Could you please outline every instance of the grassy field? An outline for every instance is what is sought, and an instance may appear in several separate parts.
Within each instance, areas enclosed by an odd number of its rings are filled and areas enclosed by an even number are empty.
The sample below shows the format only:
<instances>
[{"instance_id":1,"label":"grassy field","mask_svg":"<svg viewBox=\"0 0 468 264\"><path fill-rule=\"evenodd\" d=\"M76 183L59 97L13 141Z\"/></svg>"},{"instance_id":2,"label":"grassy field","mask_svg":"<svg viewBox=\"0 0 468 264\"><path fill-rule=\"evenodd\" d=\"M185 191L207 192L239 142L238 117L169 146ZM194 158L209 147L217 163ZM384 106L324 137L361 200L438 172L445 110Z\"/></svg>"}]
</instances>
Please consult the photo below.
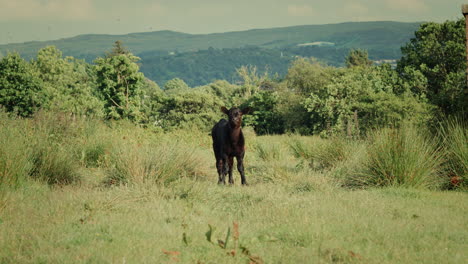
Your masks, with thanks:
<instances>
[{"instance_id":1,"label":"grassy field","mask_svg":"<svg viewBox=\"0 0 468 264\"><path fill-rule=\"evenodd\" d=\"M359 162L381 144L381 136L390 137L389 132L380 132L370 141L354 142L293 135L275 136L257 136L248 128L245 132L247 140L246 175L250 185L242 188L237 172L234 186L218 186L210 139L208 133L196 131L175 131L171 133L155 133L124 123L105 125L97 121L78 121L44 115L31 120L15 120L1 117L0 172L2 177L0 193L0 263L465 263L468 258L468 226L467 193L463 191L446 191L426 185L427 181L403 181L380 186L381 181L366 181L367 185L356 188L356 178L367 179L376 159ZM412 165L404 165L416 175L432 175L434 170L411 170ZM436 157L431 166L441 166L442 162ZM406 159L421 162L409 153Z\"/></svg>"}]
</instances>

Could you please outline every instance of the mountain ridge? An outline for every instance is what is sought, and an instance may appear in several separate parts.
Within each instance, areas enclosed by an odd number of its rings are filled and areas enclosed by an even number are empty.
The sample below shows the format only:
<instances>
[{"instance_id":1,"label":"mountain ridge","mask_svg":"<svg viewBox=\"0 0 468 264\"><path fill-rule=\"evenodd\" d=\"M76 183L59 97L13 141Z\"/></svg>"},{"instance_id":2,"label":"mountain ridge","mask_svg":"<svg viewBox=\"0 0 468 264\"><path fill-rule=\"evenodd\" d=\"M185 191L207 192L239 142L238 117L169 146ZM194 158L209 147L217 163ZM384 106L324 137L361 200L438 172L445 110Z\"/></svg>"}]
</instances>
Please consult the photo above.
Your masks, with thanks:
<instances>
[{"instance_id":1,"label":"mountain ridge","mask_svg":"<svg viewBox=\"0 0 468 264\"><path fill-rule=\"evenodd\" d=\"M373 45L367 41L366 31L377 33L386 43L392 45L392 42L398 42L398 36L405 39L416 30L421 22L373 21L367 22L346 22L330 24L304 25L235 31L218 33L194 34L168 30L163 30L147 32L138 32L126 34L83 34L68 38L44 41L33 41L21 43L7 44L0 45L0 51L3 55L9 52L16 51L28 59L33 58L39 49L48 45L54 45L61 50L65 55L79 57L83 54L100 56L111 49L113 42L120 40L135 54L151 50L187 52L210 48L237 48L245 46L258 46L268 48L279 48L301 43L317 41L325 41L334 42L339 41L339 45L350 46L361 46L356 48L368 48ZM359 36L359 43L353 44L353 36ZM385 32L392 34L392 37L384 37ZM350 35L347 39L346 35Z\"/></svg>"}]
</instances>

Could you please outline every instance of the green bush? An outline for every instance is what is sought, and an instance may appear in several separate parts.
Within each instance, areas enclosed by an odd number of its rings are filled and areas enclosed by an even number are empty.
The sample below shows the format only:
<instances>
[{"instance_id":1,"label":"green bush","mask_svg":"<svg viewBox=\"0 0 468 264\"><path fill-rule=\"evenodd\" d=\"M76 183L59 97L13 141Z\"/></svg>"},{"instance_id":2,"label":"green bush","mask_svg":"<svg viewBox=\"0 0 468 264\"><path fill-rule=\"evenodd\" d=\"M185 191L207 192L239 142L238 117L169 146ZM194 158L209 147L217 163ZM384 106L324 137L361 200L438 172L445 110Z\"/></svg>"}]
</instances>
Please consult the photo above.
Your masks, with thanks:
<instances>
[{"instance_id":1,"label":"green bush","mask_svg":"<svg viewBox=\"0 0 468 264\"><path fill-rule=\"evenodd\" d=\"M443 157L437 142L434 138L429 138L419 129L413 126L405 125L398 129L393 129L389 128L378 130L371 135L366 157L362 162L362 166L360 170L353 174L349 175L347 184L354 186L395 186L419 188L435 188L439 187L441 182L440 173L441 164Z\"/></svg>"}]
</instances>

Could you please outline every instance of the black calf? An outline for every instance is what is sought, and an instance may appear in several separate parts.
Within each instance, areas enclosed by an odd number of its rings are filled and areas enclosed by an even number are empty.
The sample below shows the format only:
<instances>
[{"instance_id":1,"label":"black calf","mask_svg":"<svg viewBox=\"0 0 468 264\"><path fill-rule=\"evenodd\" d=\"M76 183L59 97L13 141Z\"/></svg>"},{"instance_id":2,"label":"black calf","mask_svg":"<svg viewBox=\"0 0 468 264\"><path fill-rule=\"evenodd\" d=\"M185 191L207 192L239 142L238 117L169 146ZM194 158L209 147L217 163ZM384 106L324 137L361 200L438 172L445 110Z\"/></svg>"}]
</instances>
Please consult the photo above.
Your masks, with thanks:
<instances>
[{"instance_id":1,"label":"black calf","mask_svg":"<svg viewBox=\"0 0 468 264\"><path fill-rule=\"evenodd\" d=\"M242 116L251 112L249 107L241 110L234 107L229 110L224 106L220 109L227 115L229 120L221 119L212 129L213 148L216 159L216 165L219 177L218 184L225 184L225 177L228 172L229 174L229 183L231 184L235 183L232 177L233 163L233 158L236 157L238 170L241 176L241 181L243 185L247 184L244 171L243 162L245 151L245 140L241 128Z\"/></svg>"}]
</instances>

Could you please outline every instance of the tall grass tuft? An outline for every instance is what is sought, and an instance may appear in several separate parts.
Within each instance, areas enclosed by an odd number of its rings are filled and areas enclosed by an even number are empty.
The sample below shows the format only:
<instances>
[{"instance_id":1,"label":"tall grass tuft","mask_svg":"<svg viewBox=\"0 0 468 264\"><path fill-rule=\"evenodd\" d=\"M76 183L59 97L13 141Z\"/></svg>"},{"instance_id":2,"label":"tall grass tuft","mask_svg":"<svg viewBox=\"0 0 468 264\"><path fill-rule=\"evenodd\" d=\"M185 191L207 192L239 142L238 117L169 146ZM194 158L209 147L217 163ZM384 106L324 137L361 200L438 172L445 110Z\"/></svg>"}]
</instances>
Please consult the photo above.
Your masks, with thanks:
<instances>
[{"instance_id":1,"label":"tall grass tuft","mask_svg":"<svg viewBox=\"0 0 468 264\"><path fill-rule=\"evenodd\" d=\"M30 126L31 134L29 139L33 149L31 154L32 168L30 175L34 178L52 184L64 185L78 182L81 179L79 163L75 153L77 147L76 140L83 134L84 128L88 122L86 119L73 117L68 114L63 113L45 112L37 112L30 122Z\"/></svg>"},{"instance_id":2,"label":"tall grass tuft","mask_svg":"<svg viewBox=\"0 0 468 264\"><path fill-rule=\"evenodd\" d=\"M282 152L280 144L272 142L269 143L269 144L261 142L258 142L256 146L256 151L258 156L264 161L276 161L280 160L282 156Z\"/></svg>"},{"instance_id":3,"label":"tall grass tuft","mask_svg":"<svg viewBox=\"0 0 468 264\"><path fill-rule=\"evenodd\" d=\"M457 188L468 189L468 123L462 119L456 118L451 118L442 123L440 127L440 134L443 140L443 145L446 153L445 166L446 173L449 177L448 184L448 188Z\"/></svg>"},{"instance_id":4,"label":"tall grass tuft","mask_svg":"<svg viewBox=\"0 0 468 264\"><path fill-rule=\"evenodd\" d=\"M289 145L292 152L295 157L298 158L307 159L305 160L311 159L313 155L312 152L312 148L306 143L302 140L299 138L295 138L289 142Z\"/></svg>"},{"instance_id":5,"label":"tall grass tuft","mask_svg":"<svg viewBox=\"0 0 468 264\"><path fill-rule=\"evenodd\" d=\"M31 148L29 147L27 138L24 136L25 132L25 128L18 123L22 120L16 120L7 116L6 114L0 112L0 191L1 193L3 189L12 187L13 188L20 186L25 182L31 170L32 166L30 159Z\"/></svg>"},{"instance_id":6,"label":"tall grass tuft","mask_svg":"<svg viewBox=\"0 0 468 264\"><path fill-rule=\"evenodd\" d=\"M298 139L293 139L289 144L294 156L297 158L301 158L309 162L310 167L317 170L323 170L330 169L334 167L341 162L347 159L350 151L348 142L344 139L338 138L332 138L327 140L316 137L312 138L312 140L306 141Z\"/></svg>"},{"instance_id":7,"label":"tall grass tuft","mask_svg":"<svg viewBox=\"0 0 468 264\"><path fill-rule=\"evenodd\" d=\"M355 174L350 176L348 183L355 186L396 186L418 188L436 188L440 186L440 169L443 156L440 151L439 145L437 141L424 135L422 131L413 126L406 125L396 129L389 128L378 130L371 135L371 142L367 150L367 157L363 161L361 170Z\"/></svg>"},{"instance_id":8,"label":"tall grass tuft","mask_svg":"<svg viewBox=\"0 0 468 264\"><path fill-rule=\"evenodd\" d=\"M73 154L67 149L61 146L45 141L47 142L40 142L35 145L32 157L33 167L31 173L32 177L48 183L49 184L56 184L60 185L76 183L80 180L79 166L77 162L73 157Z\"/></svg>"},{"instance_id":9,"label":"tall grass tuft","mask_svg":"<svg viewBox=\"0 0 468 264\"><path fill-rule=\"evenodd\" d=\"M313 156L315 167L321 169L328 169L332 168L336 166L341 162L347 159L349 155L349 150L348 146L349 146L348 142L344 139L340 138L331 138L331 139L323 141L318 145L315 152Z\"/></svg>"},{"instance_id":10,"label":"tall grass tuft","mask_svg":"<svg viewBox=\"0 0 468 264\"><path fill-rule=\"evenodd\" d=\"M83 128L83 132L73 145L75 158L79 160L81 166L88 168L93 168L105 166L108 159L108 155L112 146L112 141L114 138L116 133L103 124L97 120L88 120Z\"/></svg>"},{"instance_id":11,"label":"tall grass tuft","mask_svg":"<svg viewBox=\"0 0 468 264\"><path fill-rule=\"evenodd\" d=\"M198 177L204 173L206 164L195 152L194 148L188 146L177 142L159 142L159 144L153 144L129 142L114 149L114 153L112 153L111 161L112 165L108 172L108 176L104 183L109 185L116 184L166 184L185 177Z\"/></svg>"}]
</instances>

